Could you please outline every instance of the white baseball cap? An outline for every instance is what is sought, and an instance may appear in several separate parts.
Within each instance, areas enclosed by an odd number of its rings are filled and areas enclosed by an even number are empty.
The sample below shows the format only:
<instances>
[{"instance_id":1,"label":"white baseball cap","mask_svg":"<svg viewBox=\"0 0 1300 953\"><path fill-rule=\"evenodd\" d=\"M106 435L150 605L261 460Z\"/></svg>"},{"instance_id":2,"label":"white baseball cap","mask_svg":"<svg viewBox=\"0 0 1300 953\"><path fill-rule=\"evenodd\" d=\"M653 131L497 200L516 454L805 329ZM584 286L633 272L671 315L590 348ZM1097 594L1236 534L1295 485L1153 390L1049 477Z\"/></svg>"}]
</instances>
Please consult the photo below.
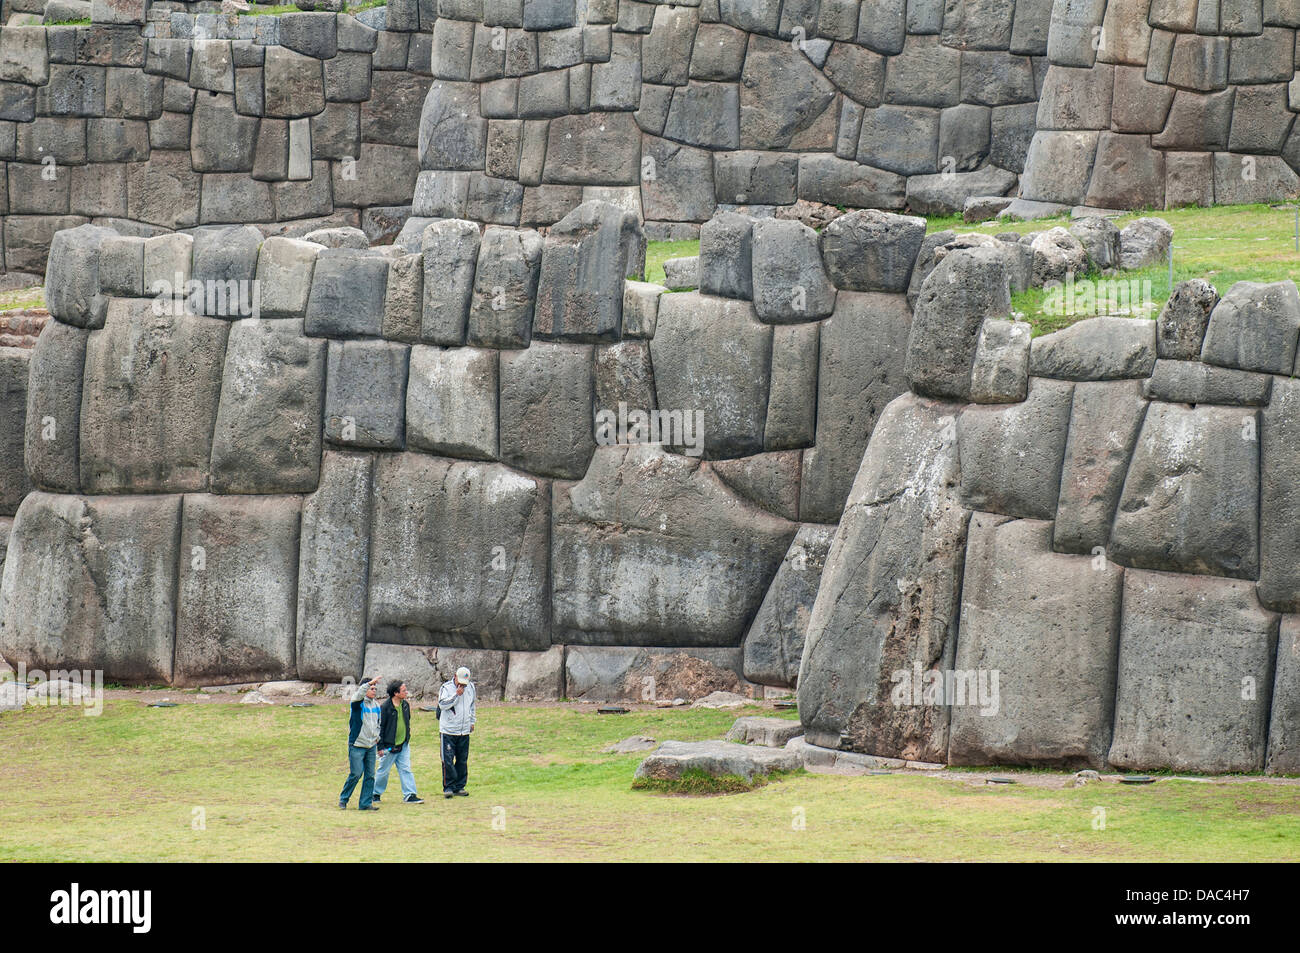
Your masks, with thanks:
<instances>
[{"instance_id":1,"label":"white baseball cap","mask_svg":"<svg viewBox=\"0 0 1300 953\"><path fill-rule=\"evenodd\" d=\"M456 682L460 684L468 684L470 677L470 670L466 667L462 666L457 669L455 676Z\"/></svg>"}]
</instances>

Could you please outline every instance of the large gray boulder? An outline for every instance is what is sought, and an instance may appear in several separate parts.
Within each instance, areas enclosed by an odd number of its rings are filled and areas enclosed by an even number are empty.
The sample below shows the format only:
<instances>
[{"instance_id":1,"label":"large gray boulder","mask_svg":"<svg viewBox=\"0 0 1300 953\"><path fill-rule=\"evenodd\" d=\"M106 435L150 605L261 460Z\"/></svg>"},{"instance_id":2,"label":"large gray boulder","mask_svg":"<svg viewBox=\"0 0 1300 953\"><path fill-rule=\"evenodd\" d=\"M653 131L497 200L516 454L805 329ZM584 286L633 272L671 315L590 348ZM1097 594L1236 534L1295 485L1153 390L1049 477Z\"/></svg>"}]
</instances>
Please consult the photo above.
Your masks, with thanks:
<instances>
[{"instance_id":1,"label":"large gray boulder","mask_svg":"<svg viewBox=\"0 0 1300 953\"><path fill-rule=\"evenodd\" d=\"M595 341L618 338L621 326L623 279L642 273L644 235L635 215L607 202L591 201L580 205L549 229L543 249L532 333L543 338Z\"/></svg>"},{"instance_id":2,"label":"large gray boulder","mask_svg":"<svg viewBox=\"0 0 1300 953\"><path fill-rule=\"evenodd\" d=\"M977 512L970 521L962 587L962 607L951 693L942 700L952 706L948 763L959 765L1015 764L1104 768L1110 744L1123 570L1109 563L1098 573L1091 558L1052 553L1052 524L1035 520L1010 520Z\"/></svg>"},{"instance_id":3,"label":"large gray boulder","mask_svg":"<svg viewBox=\"0 0 1300 953\"><path fill-rule=\"evenodd\" d=\"M523 350L501 352L499 364L499 448L501 461L531 473L563 479L581 479L596 445L594 433L594 378L593 345L539 342Z\"/></svg>"},{"instance_id":4,"label":"large gray boulder","mask_svg":"<svg viewBox=\"0 0 1300 953\"><path fill-rule=\"evenodd\" d=\"M0 347L0 515L12 515L31 485L25 468L23 447L26 429L26 412L28 401L28 386L31 352L22 348Z\"/></svg>"},{"instance_id":5,"label":"large gray boulder","mask_svg":"<svg viewBox=\"0 0 1300 953\"><path fill-rule=\"evenodd\" d=\"M639 445L598 448L585 477L579 483L555 488L551 562L555 641L573 644L738 646L798 527L767 513L736 496L696 459L667 453L657 446ZM621 525L623 533L609 534L610 525Z\"/></svg>"},{"instance_id":6,"label":"large gray boulder","mask_svg":"<svg viewBox=\"0 0 1300 953\"><path fill-rule=\"evenodd\" d=\"M1038 234L1032 241L1033 261L1032 281L1035 286L1044 286L1051 282L1061 282L1073 275L1082 275L1086 270L1088 261L1086 252L1081 242L1065 229L1058 226Z\"/></svg>"},{"instance_id":7,"label":"large gray boulder","mask_svg":"<svg viewBox=\"0 0 1300 953\"><path fill-rule=\"evenodd\" d=\"M571 700L594 701L628 701L651 702L662 699L695 700L716 691L737 691L742 687L740 648L676 647L645 647L598 645L570 645L565 648L564 659L565 695Z\"/></svg>"},{"instance_id":8,"label":"large gray boulder","mask_svg":"<svg viewBox=\"0 0 1300 953\"><path fill-rule=\"evenodd\" d=\"M498 351L469 347L448 349L418 345L411 350L406 409L407 441L411 448L459 458L492 460L498 457Z\"/></svg>"},{"instance_id":9,"label":"large gray boulder","mask_svg":"<svg viewBox=\"0 0 1300 953\"><path fill-rule=\"evenodd\" d=\"M1271 401L1261 414L1260 475L1260 532L1259 599L1267 607L1276 611L1300 612L1300 540L1295 529L1300 523L1300 381L1290 378L1274 378Z\"/></svg>"},{"instance_id":10,"label":"large gray boulder","mask_svg":"<svg viewBox=\"0 0 1300 953\"><path fill-rule=\"evenodd\" d=\"M804 452L800 493L801 520L834 523L839 517L877 420L889 402L908 388L903 370L912 317L901 294L841 292L837 297L835 313L821 326L817 383L816 444Z\"/></svg>"},{"instance_id":11,"label":"large gray boulder","mask_svg":"<svg viewBox=\"0 0 1300 953\"><path fill-rule=\"evenodd\" d=\"M550 485L498 464L461 462L408 453L380 456L374 479L374 507L369 593L369 633L372 640L411 644L503 649L545 649L551 644L546 597Z\"/></svg>"},{"instance_id":12,"label":"large gray boulder","mask_svg":"<svg viewBox=\"0 0 1300 953\"><path fill-rule=\"evenodd\" d=\"M338 341L332 339L329 343L325 396L325 439L334 445L379 449L399 449L405 444L405 397L410 347L399 343L373 340Z\"/></svg>"},{"instance_id":13,"label":"large gray boulder","mask_svg":"<svg viewBox=\"0 0 1300 953\"><path fill-rule=\"evenodd\" d=\"M1257 413L1253 410L1202 405L1197 407L1155 402L1149 407L1134 451L1112 531L1111 555L1125 565L1175 572L1203 573L1240 578L1256 578L1259 564L1259 447Z\"/></svg>"},{"instance_id":14,"label":"large gray boulder","mask_svg":"<svg viewBox=\"0 0 1300 953\"><path fill-rule=\"evenodd\" d=\"M45 274L46 304L53 318L75 326L93 329L103 327L108 300L100 292L98 278L99 247L108 239L117 236L113 230L88 224L55 232L49 247L49 256Z\"/></svg>"},{"instance_id":15,"label":"large gray boulder","mask_svg":"<svg viewBox=\"0 0 1300 953\"><path fill-rule=\"evenodd\" d=\"M322 339L305 337L301 319L245 320L234 322L229 335L212 447L211 488L219 493L275 493L310 492L316 488L319 473L327 343Z\"/></svg>"},{"instance_id":16,"label":"large gray boulder","mask_svg":"<svg viewBox=\"0 0 1300 953\"><path fill-rule=\"evenodd\" d=\"M426 343L454 346L464 343L477 261L481 247L479 229L475 223L457 218L434 222L425 228L421 242L424 264L421 336Z\"/></svg>"},{"instance_id":17,"label":"large gray boulder","mask_svg":"<svg viewBox=\"0 0 1300 953\"><path fill-rule=\"evenodd\" d=\"M341 337L378 336L382 333L389 264L388 258L364 250L340 248L326 250L320 253L315 263L305 316L307 333L316 336Z\"/></svg>"},{"instance_id":18,"label":"large gray boulder","mask_svg":"<svg viewBox=\"0 0 1300 953\"><path fill-rule=\"evenodd\" d=\"M527 347L530 341L544 241L539 233L531 229L515 229L490 226L484 232L480 241L468 322L468 344L482 347L509 348Z\"/></svg>"},{"instance_id":19,"label":"large gray boulder","mask_svg":"<svg viewBox=\"0 0 1300 953\"><path fill-rule=\"evenodd\" d=\"M295 677L296 603L301 498L297 496L224 496L193 494L186 497L181 522L177 597L175 669L172 682L182 685L206 684L217 678L238 681L260 681Z\"/></svg>"},{"instance_id":20,"label":"large gray boulder","mask_svg":"<svg viewBox=\"0 0 1300 953\"><path fill-rule=\"evenodd\" d=\"M969 512L957 496L960 473L955 432L956 406L905 393L887 407L873 434L831 546L808 627L798 683L800 716L810 744L915 760L944 761L948 750L948 708L898 708L889 697L898 672L911 672L918 659L923 668L951 668L957 632L959 594Z\"/></svg>"},{"instance_id":21,"label":"large gray boulder","mask_svg":"<svg viewBox=\"0 0 1300 953\"><path fill-rule=\"evenodd\" d=\"M1025 322L997 319L985 319L981 327L971 371L970 399L977 403L1013 403L1023 401L1027 395L1030 351L1031 347L1031 326Z\"/></svg>"},{"instance_id":22,"label":"large gray boulder","mask_svg":"<svg viewBox=\"0 0 1300 953\"><path fill-rule=\"evenodd\" d=\"M22 376L26 386L24 457L27 474L36 487L54 492L75 493L80 489L79 456L79 430L86 349L90 332L59 321L48 321L30 352L30 371L25 367Z\"/></svg>"},{"instance_id":23,"label":"large gray boulder","mask_svg":"<svg viewBox=\"0 0 1300 953\"><path fill-rule=\"evenodd\" d=\"M1260 608L1251 583L1205 576L1177 575L1131 570L1125 571L1114 732L1108 760L1116 767L1139 771L1164 770L1218 773L1261 771L1264 767L1277 616Z\"/></svg>"},{"instance_id":24,"label":"large gray boulder","mask_svg":"<svg viewBox=\"0 0 1300 953\"><path fill-rule=\"evenodd\" d=\"M374 460L370 454L327 451L322 455L319 489L303 499L298 570L296 667L300 678L337 681L347 677L360 678L364 651Z\"/></svg>"},{"instance_id":25,"label":"large gray boulder","mask_svg":"<svg viewBox=\"0 0 1300 953\"><path fill-rule=\"evenodd\" d=\"M772 323L790 323L815 320L827 316L834 310L836 290L827 275L820 252L818 234L798 221L763 218L753 223L752 266L752 291L756 313L761 320Z\"/></svg>"},{"instance_id":26,"label":"large gray boulder","mask_svg":"<svg viewBox=\"0 0 1300 953\"><path fill-rule=\"evenodd\" d=\"M1005 257L1000 250L990 247L977 247L946 255L925 280L917 297L905 365L905 374L915 392L933 397L963 400L969 398L972 367L984 319L1006 316L1010 310L1010 281Z\"/></svg>"},{"instance_id":27,"label":"large gray boulder","mask_svg":"<svg viewBox=\"0 0 1300 953\"><path fill-rule=\"evenodd\" d=\"M1031 377L1025 402L1006 405L971 405L961 412L956 425L961 454L961 488L963 499L973 509L1032 519L1052 519L1056 512L1061 473L1069 425L1073 384Z\"/></svg>"},{"instance_id":28,"label":"large gray boulder","mask_svg":"<svg viewBox=\"0 0 1300 953\"><path fill-rule=\"evenodd\" d=\"M1270 283L1238 282L1220 299L1211 312L1201 352L1201 359L1208 363L1247 370L1289 375L1293 372L1300 328L1300 294L1291 280Z\"/></svg>"},{"instance_id":29,"label":"large gray boulder","mask_svg":"<svg viewBox=\"0 0 1300 953\"><path fill-rule=\"evenodd\" d=\"M797 770L801 765L798 755L783 748L779 749L720 741L684 742L666 741L637 767L635 778L647 780L677 780L688 771L700 771L712 777L738 776L749 782L772 773Z\"/></svg>"},{"instance_id":30,"label":"large gray boulder","mask_svg":"<svg viewBox=\"0 0 1300 953\"><path fill-rule=\"evenodd\" d=\"M668 441L672 446L687 447L710 458L745 456L763 450L773 328L758 321L750 302L691 293L666 295L660 299L656 335L650 344L658 408L665 411L677 411L685 426L692 428L693 442L676 437ZM702 413L702 434L697 424Z\"/></svg>"},{"instance_id":31,"label":"large gray boulder","mask_svg":"<svg viewBox=\"0 0 1300 953\"><path fill-rule=\"evenodd\" d=\"M1031 375L1077 381L1143 378L1150 376L1156 360L1156 327L1154 322L1140 318L1102 316L1082 320L1065 329L1033 339L1028 370Z\"/></svg>"},{"instance_id":32,"label":"large gray boulder","mask_svg":"<svg viewBox=\"0 0 1300 953\"><path fill-rule=\"evenodd\" d=\"M173 671L173 645L176 610L177 541L181 507L180 495L140 497L86 497L36 492L29 494L20 507L9 538L0 593L0 650L9 661L43 669L99 669L111 680L144 683L171 682Z\"/></svg>"},{"instance_id":33,"label":"large gray boulder","mask_svg":"<svg viewBox=\"0 0 1300 953\"><path fill-rule=\"evenodd\" d=\"M1055 517L1053 543L1058 552L1089 554L1097 547L1107 546L1132 452L1147 408L1137 381L1088 381L1075 384Z\"/></svg>"},{"instance_id":34,"label":"large gray boulder","mask_svg":"<svg viewBox=\"0 0 1300 953\"><path fill-rule=\"evenodd\" d=\"M699 290L704 294L741 299L753 299L753 268L752 260L754 220L747 216L733 212L722 212L703 224L700 231L699 272Z\"/></svg>"},{"instance_id":35,"label":"large gray boulder","mask_svg":"<svg viewBox=\"0 0 1300 953\"><path fill-rule=\"evenodd\" d=\"M153 301L142 299L114 299L109 307L104 327L91 333L87 345L80 419L80 458L81 486L87 493L203 491L208 486L209 460L222 380L222 369L230 323L219 319L186 315L155 315Z\"/></svg>"},{"instance_id":36,"label":"large gray boulder","mask_svg":"<svg viewBox=\"0 0 1300 953\"><path fill-rule=\"evenodd\" d=\"M1268 734L1268 744L1265 771L1274 774L1300 775L1300 617L1285 614L1281 620L1276 655L1276 672L1272 693L1272 708Z\"/></svg>"},{"instance_id":37,"label":"large gray boulder","mask_svg":"<svg viewBox=\"0 0 1300 953\"><path fill-rule=\"evenodd\" d=\"M901 293L907 291L911 274L925 235L925 219L869 209L848 212L834 220L821 232L821 249L827 271L833 283L842 290Z\"/></svg>"},{"instance_id":38,"label":"large gray boulder","mask_svg":"<svg viewBox=\"0 0 1300 953\"><path fill-rule=\"evenodd\" d=\"M787 742L803 733L802 726L796 721L783 718L755 716L744 716L738 718L726 735L724 740L773 748L784 748Z\"/></svg>"},{"instance_id":39,"label":"large gray boulder","mask_svg":"<svg viewBox=\"0 0 1300 953\"><path fill-rule=\"evenodd\" d=\"M746 635L744 646L744 676L750 681L766 685L794 687L797 680L807 627L834 531L832 526L806 524L800 527L776 574Z\"/></svg>"},{"instance_id":40,"label":"large gray boulder","mask_svg":"<svg viewBox=\"0 0 1300 953\"><path fill-rule=\"evenodd\" d=\"M1204 279L1192 279L1177 284L1157 317L1157 353L1161 359L1198 360L1211 315L1219 299L1215 288Z\"/></svg>"},{"instance_id":41,"label":"large gray boulder","mask_svg":"<svg viewBox=\"0 0 1300 953\"><path fill-rule=\"evenodd\" d=\"M1174 232L1172 227L1161 218L1146 217L1131 222L1121 230L1119 266L1126 271L1162 264L1167 260Z\"/></svg>"}]
</instances>

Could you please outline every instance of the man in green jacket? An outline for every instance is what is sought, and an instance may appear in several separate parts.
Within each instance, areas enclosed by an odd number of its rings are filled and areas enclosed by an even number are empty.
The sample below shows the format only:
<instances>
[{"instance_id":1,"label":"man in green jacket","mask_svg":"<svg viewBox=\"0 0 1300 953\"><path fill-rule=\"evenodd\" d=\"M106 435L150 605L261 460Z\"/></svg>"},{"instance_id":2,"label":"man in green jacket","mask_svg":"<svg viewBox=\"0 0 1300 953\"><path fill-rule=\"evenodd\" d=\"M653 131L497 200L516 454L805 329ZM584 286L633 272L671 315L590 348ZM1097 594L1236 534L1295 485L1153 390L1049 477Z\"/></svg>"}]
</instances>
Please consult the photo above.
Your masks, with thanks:
<instances>
[{"instance_id":1,"label":"man in green jacket","mask_svg":"<svg viewBox=\"0 0 1300 953\"><path fill-rule=\"evenodd\" d=\"M385 790L391 768L396 763L399 773L404 803L420 804L424 802L418 795L410 759L411 720L407 685L399 680L393 680L388 687L388 698L380 710L380 733L378 745L380 759L376 775L373 800L376 804Z\"/></svg>"}]
</instances>

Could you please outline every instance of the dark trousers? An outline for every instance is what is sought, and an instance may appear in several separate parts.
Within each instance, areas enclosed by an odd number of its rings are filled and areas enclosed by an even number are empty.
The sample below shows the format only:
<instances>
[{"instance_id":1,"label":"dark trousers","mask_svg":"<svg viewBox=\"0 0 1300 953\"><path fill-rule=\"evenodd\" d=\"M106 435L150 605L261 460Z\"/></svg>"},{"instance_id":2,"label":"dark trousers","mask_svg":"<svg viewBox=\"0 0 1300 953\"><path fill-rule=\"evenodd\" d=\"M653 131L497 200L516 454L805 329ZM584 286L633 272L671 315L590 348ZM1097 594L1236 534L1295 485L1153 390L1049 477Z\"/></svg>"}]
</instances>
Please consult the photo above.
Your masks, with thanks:
<instances>
[{"instance_id":1,"label":"dark trousers","mask_svg":"<svg viewBox=\"0 0 1300 953\"><path fill-rule=\"evenodd\" d=\"M375 778L377 750L375 746L364 748L348 745L349 773L339 797L340 804L347 805L358 782L362 782L359 803L360 809L370 809L372 802Z\"/></svg>"},{"instance_id":2,"label":"dark trousers","mask_svg":"<svg viewBox=\"0 0 1300 953\"><path fill-rule=\"evenodd\" d=\"M470 738L469 734L461 735L441 734L441 744L444 793L452 793L462 790L466 787L468 772L467 768Z\"/></svg>"}]
</instances>

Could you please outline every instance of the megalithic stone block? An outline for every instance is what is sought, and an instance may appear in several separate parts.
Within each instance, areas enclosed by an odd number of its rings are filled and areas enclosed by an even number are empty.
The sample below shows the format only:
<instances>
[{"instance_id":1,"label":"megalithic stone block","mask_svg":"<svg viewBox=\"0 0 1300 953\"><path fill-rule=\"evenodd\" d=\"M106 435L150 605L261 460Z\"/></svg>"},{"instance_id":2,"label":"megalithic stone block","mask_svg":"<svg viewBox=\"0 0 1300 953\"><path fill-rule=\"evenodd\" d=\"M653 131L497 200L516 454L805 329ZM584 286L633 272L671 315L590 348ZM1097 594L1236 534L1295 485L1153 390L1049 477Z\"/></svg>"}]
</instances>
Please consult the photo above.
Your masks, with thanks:
<instances>
[{"instance_id":1,"label":"megalithic stone block","mask_svg":"<svg viewBox=\"0 0 1300 953\"><path fill-rule=\"evenodd\" d=\"M303 499L298 573L296 670L300 678L336 681L348 676L360 679L365 639L367 582L369 565L374 458L371 454L326 451L322 457L319 489Z\"/></svg>"},{"instance_id":2,"label":"megalithic stone block","mask_svg":"<svg viewBox=\"0 0 1300 953\"><path fill-rule=\"evenodd\" d=\"M588 341L616 340L621 334L623 279L640 273L642 266L636 255L644 243L643 233L635 215L608 203L593 201L582 203L549 230L543 249L532 333L540 338Z\"/></svg>"},{"instance_id":3,"label":"megalithic stone block","mask_svg":"<svg viewBox=\"0 0 1300 953\"><path fill-rule=\"evenodd\" d=\"M199 491L208 487L209 461L230 322L219 319L180 314L156 314L154 299L113 299L103 328L91 333L87 346L80 419L80 465L82 490L94 493L129 492L137 493Z\"/></svg>"},{"instance_id":4,"label":"megalithic stone block","mask_svg":"<svg viewBox=\"0 0 1300 953\"><path fill-rule=\"evenodd\" d=\"M185 497L179 537L176 629L175 684L197 684L219 677L242 681L290 678L295 674L295 635L301 496L222 496L192 493Z\"/></svg>"},{"instance_id":5,"label":"megalithic stone block","mask_svg":"<svg viewBox=\"0 0 1300 953\"><path fill-rule=\"evenodd\" d=\"M16 516L4 565L4 580L0 590L0 650L9 661L46 669L100 668L108 679L140 683L170 682L173 677L173 646L177 601L177 544L182 496L88 497L37 492L27 495Z\"/></svg>"}]
</instances>

